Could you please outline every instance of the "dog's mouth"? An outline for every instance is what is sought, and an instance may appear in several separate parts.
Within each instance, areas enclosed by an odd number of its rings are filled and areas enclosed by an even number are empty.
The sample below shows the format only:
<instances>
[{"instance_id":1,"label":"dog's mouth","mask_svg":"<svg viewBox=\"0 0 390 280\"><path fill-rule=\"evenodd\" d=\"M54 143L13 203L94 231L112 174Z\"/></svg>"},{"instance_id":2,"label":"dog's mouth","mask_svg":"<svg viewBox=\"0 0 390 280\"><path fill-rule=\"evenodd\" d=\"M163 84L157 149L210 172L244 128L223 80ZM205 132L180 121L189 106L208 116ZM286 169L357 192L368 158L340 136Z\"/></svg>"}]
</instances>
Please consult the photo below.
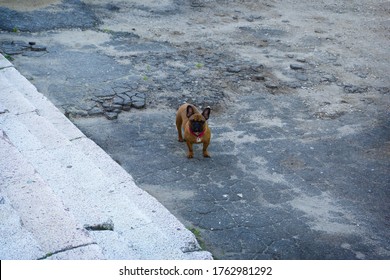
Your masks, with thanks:
<instances>
[{"instance_id":1,"label":"dog's mouth","mask_svg":"<svg viewBox=\"0 0 390 280\"><path fill-rule=\"evenodd\" d=\"M202 133L203 131L203 126L204 122L200 121L193 121L191 125L191 129L193 133L198 134Z\"/></svg>"}]
</instances>

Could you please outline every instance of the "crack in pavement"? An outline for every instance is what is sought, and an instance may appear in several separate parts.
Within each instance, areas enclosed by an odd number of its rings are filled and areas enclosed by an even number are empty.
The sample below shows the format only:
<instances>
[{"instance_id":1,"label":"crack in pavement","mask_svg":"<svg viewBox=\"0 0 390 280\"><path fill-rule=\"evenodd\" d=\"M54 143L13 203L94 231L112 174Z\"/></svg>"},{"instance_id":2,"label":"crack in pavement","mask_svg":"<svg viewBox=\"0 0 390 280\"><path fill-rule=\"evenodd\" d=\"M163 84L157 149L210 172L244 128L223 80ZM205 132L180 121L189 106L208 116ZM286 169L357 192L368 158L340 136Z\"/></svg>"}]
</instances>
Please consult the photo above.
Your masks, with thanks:
<instances>
[{"instance_id":1,"label":"crack in pavement","mask_svg":"<svg viewBox=\"0 0 390 280\"><path fill-rule=\"evenodd\" d=\"M47 259L57 254L63 253L69 251L80 248L86 247L92 245L97 245L97 243L95 242L90 242L92 243L88 243L75 246L69 246L59 250L52 252L48 253L45 255L37 259L38 260L42 260Z\"/></svg>"}]
</instances>

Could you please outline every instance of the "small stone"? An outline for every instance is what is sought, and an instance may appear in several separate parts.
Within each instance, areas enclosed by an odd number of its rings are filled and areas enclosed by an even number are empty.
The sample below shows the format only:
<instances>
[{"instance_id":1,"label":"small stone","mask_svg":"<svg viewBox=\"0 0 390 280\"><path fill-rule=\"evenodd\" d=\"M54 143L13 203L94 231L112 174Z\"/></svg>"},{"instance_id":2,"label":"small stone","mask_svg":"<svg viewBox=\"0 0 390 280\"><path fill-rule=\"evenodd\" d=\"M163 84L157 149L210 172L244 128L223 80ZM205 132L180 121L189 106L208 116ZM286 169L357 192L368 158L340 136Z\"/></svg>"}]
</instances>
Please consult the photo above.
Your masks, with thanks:
<instances>
[{"instance_id":1,"label":"small stone","mask_svg":"<svg viewBox=\"0 0 390 280\"><path fill-rule=\"evenodd\" d=\"M267 81L269 82L265 82L264 84L267 88L274 89L278 88L278 85L271 81Z\"/></svg>"},{"instance_id":2,"label":"small stone","mask_svg":"<svg viewBox=\"0 0 390 280\"><path fill-rule=\"evenodd\" d=\"M131 105L124 105L122 108L123 111L130 111L132 103L129 104Z\"/></svg>"},{"instance_id":3,"label":"small stone","mask_svg":"<svg viewBox=\"0 0 390 280\"><path fill-rule=\"evenodd\" d=\"M118 118L118 113L116 112L105 112L104 114L107 119L109 120L113 120Z\"/></svg>"},{"instance_id":4,"label":"small stone","mask_svg":"<svg viewBox=\"0 0 390 280\"><path fill-rule=\"evenodd\" d=\"M227 68L227 72L232 73L239 73L241 71L241 67L237 66L231 66Z\"/></svg>"},{"instance_id":5,"label":"small stone","mask_svg":"<svg viewBox=\"0 0 390 280\"><path fill-rule=\"evenodd\" d=\"M299 64L290 64L290 68L294 70L302 70L303 68L303 66Z\"/></svg>"},{"instance_id":6,"label":"small stone","mask_svg":"<svg viewBox=\"0 0 390 280\"><path fill-rule=\"evenodd\" d=\"M47 49L46 47L37 45L33 45L30 47L31 51L38 51L38 52L42 51L46 51Z\"/></svg>"},{"instance_id":7,"label":"small stone","mask_svg":"<svg viewBox=\"0 0 390 280\"><path fill-rule=\"evenodd\" d=\"M367 91L367 87L361 86L349 85L345 85L344 87L344 91L347 93L362 93L366 91Z\"/></svg>"},{"instance_id":8,"label":"small stone","mask_svg":"<svg viewBox=\"0 0 390 280\"><path fill-rule=\"evenodd\" d=\"M137 93L131 97L131 102L132 100L131 106L135 108L140 109L145 107L145 94L143 93Z\"/></svg>"},{"instance_id":9,"label":"small stone","mask_svg":"<svg viewBox=\"0 0 390 280\"><path fill-rule=\"evenodd\" d=\"M265 79L266 78L262 75L255 75L251 77L251 80L254 81L264 81Z\"/></svg>"},{"instance_id":10,"label":"small stone","mask_svg":"<svg viewBox=\"0 0 390 280\"><path fill-rule=\"evenodd\" d=\"M257 65L251 65L250 68L251 70L256 72L260 72L264 69L264 65L263 64L259 64Z\"/></svg>"},{"instance_id":11,"label":"small stone","mask_svg":"<svg viewBox=\"0 0 390 280\"><path fill-rule=\"evenodd\" d=\"M325 32L325 31L321 29L315 29L314 32L320 34L326 33Z\"/></svg>"},{"instance_id":12,"label":"small stone","mask_svg":"<svg viewBox=\"0 0 390 280\"><path fill-rule=\"evenodd\" d=\"M145 93L136 93L136 96L139 98L145 99L146 97Z\"/></svg>"},{"instance_id":13,"label":"small stone","mask_svg":"<svg viewBox=\"0 0 390 280\"><path fill-rule=\"evenodd\" d=\"M336 80L337 80L335 76L331 75L323 75L325 76L321 77L321 82L336 82Z\"/></svg>"},{"instance_id":14,"label":"small stone","mask_svg":"<svg viewBox=\"0 0 390 280\"><path fill-rule=\"evenodd\" d=\"M145 102L141 100L140 101L136 101L132 102L132 107L137 108L135 109L140 109L145 107Z\"/></svg>"},{"instance_id":15,"label":"small stone","mask_svg":"<svg viewBox=\"0 0 390 280\"><path fill-rule=\"evenodd\" d=\"M206 6L205 5L202 0L192 0L190 4L192 8L193 7L197 7L196 8L202 7Z\"/></svg>"}]
</instances>

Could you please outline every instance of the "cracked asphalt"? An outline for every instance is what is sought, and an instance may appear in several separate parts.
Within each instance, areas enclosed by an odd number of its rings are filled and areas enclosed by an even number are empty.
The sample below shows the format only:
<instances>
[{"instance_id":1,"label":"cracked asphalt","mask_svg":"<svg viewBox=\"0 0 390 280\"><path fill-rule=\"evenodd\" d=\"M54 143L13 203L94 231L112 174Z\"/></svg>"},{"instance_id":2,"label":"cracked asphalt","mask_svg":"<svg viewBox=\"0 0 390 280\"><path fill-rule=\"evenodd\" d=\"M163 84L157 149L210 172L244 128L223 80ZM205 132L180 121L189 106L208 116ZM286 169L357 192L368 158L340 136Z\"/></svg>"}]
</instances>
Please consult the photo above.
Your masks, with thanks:
<instances>
[{"instance_id":1,"label":"cracked asphalt","mask_svg":"<svg viewBox=\"0 0 390 280\"><path fill-rule=\"evenodd\" d=\"M390 259L390 195L389 191L390 143L389 53L386 16L390 7L378 1L353 1L346 3L331 0L313 3L306 1L164 1L72 1L44 1L40 6L26 7L0 0L0 24L0 49L24 75L85 133L133 176L138 186L149 192L190 229L196 230L198 239L216 259ZM201 146L195 147L195 158L190 160L186 158L186 145L178 142L174 123L176 110L182 102L191 102L200 107L212 106L209 123L212 133L209 160L202 157Z\"/></svg>"}]
</instances>

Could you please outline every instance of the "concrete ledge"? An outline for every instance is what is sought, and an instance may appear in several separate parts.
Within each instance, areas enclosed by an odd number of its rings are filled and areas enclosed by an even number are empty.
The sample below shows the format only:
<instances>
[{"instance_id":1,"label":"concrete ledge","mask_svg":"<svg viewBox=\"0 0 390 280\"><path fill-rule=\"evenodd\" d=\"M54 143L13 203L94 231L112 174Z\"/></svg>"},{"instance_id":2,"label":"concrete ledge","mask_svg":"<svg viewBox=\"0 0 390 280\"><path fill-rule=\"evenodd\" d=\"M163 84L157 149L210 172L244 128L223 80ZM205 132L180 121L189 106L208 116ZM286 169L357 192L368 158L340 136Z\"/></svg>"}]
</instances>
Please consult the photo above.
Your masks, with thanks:
<instances>
[{"instance_id":1,"label":"concrete ledge","mask_svg":"<svg viewBox=\"0 0 390 280\"><path fill-rule=\"evenodd\" d=\"M36 110L37 115L41 116L49 120L55 127L60 128L61 133L68 139L73 139L81 137L85 137L86 136L50 102L45 96L38 92L36 88L23 76L18 71L12 67L13 68L1 69L0 82L1 88L4 92L0 97L0 101L3 95L3 101L7 100L12 104L7 104L10 106L18 106L17 102L22 102L19 97L24 97L30 105L30 110L32 109ZM18 95L19 93L18 99L14 98L8 98L7 94L13 96L14 94ZM29 110L27 106L26 110Z\"/></svg>"},{"instance_id":2,"label":"concrete ledge","mask_svg":"<svg viewBox=\"0 0 390 280\"><path fill-rule=\"evenodd\" d=\"M64 206L49 186L11 143L4 131L0 130L0 161L1 179L2 185L1 190L7 196L7 200L19 217L20 225L23 229L16 230L19 234L25 232L28 240L31 242L33 251L30 255L14 256L13 253L15 249L23 252L23 248L27 242L25 236L19 236L19 240L15 240L10 244L4 244L3 248L7 248L6 252L3 252L2 258L36 258L38 254L42 254L37 258L41 258L48 254L51 255L58 251L63 251L71 248L93 243L87 231L83 230L81 225L77 223L75 219L70 212L66 211ZM101 252L96 251L94 255L93 259L100 259L104 258ZM15 223L5 224L3 220L2 227L19 226Z\"/></svg>"}]
</instances>

